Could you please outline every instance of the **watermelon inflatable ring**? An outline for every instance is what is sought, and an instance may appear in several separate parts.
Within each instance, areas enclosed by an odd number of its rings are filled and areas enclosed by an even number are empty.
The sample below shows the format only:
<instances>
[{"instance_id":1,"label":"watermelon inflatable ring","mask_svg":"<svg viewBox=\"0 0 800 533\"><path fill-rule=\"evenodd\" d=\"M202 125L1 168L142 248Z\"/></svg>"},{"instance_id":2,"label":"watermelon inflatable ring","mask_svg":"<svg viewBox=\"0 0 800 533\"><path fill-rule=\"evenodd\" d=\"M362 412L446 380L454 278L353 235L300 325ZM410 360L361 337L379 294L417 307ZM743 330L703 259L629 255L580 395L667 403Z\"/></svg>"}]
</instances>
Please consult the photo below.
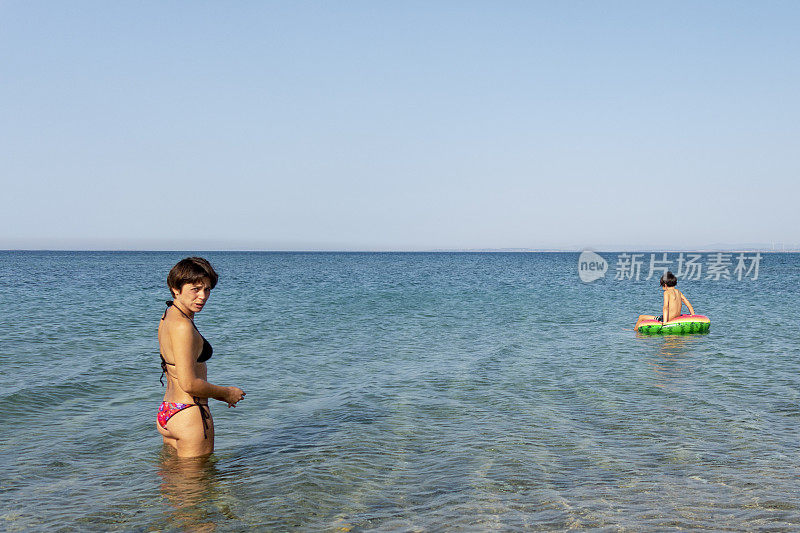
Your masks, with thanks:
<instances>
[{"instance_id":1,"label":"watermelon inflatable ring","mask_svg":"<svg viewBox=\"0 0 800 533\"><path fill-rule=\"evenodd\" d=\"M709 332L710 326L710 322L709 318L703 315L680 315L674 319L663 324L659 321L653 319L649 320L643 320L640 324L637 332L644 334L682 334L705 333Z\"/></svg>"}]
</instances>

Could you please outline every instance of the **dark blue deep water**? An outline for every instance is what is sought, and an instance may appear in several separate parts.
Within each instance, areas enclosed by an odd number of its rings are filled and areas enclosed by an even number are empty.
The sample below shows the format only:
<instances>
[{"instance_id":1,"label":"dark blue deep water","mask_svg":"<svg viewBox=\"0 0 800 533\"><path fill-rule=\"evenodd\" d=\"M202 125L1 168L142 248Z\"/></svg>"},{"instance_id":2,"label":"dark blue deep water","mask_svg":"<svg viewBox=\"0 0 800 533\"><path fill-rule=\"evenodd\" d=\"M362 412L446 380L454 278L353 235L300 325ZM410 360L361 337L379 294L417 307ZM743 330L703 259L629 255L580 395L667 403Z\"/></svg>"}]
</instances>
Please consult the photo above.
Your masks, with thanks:
<instances>
[{"instance_id":1,"label":"dark blue deep water","mask_svg":"<svg viewBox=\"0 0 800 533\"><path fill-rule=\"evenodd\" d=\"M584 285L577 277L577 254L206 253L222 277L197 326L215 347L208 375L212 383L242 386L248 397L234 410L213 402L218 448L209 461L179 461L163 450L154 415L162 396L155 330L164 307L166 272L186 253L0 252L0 530L164 530L219 531L301 529L311 531L498 529L800 529L800 355L797 324L800 254L763 254L758 279L682 281L679 285L699 313L712 318L710 334L679 337L640 337L631 330L638 314L660 311L661 292L656 281L604 280Z\"/></svg>"}]
</instances>

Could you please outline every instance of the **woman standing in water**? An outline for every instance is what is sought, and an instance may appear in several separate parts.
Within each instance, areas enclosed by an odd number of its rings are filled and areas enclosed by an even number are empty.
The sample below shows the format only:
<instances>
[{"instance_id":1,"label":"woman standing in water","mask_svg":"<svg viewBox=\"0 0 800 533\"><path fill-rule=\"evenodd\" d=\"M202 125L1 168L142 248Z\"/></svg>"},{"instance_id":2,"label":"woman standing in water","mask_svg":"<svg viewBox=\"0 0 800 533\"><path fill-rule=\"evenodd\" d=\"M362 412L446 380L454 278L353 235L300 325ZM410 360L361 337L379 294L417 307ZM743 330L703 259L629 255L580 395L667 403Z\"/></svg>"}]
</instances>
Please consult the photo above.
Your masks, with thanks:
<instances>
[{"instance_id":1,"label":"woman standing in water","mask_svg":"<svg viewBox=\"0 0 800 533\"><path fill-rule=\"evenodd\" d=\"M218 280L218 275L207 260L196 256L180 260L169 272L167 283L173 297L163 315L158 328L158 337L161 356L162 378L165 374L167 379L165 396L157 414L157 428L165 443L175 448L179 457L194 457L209 455L214 449L214 426L208 404L209 397L225 402L231 407L244 398L245 393L237 387L213 385L207 381L206 361L212 356L213 350L210 344L199 332L194 323L194 314L202 310Z\"/></svg>"}]
</instances>

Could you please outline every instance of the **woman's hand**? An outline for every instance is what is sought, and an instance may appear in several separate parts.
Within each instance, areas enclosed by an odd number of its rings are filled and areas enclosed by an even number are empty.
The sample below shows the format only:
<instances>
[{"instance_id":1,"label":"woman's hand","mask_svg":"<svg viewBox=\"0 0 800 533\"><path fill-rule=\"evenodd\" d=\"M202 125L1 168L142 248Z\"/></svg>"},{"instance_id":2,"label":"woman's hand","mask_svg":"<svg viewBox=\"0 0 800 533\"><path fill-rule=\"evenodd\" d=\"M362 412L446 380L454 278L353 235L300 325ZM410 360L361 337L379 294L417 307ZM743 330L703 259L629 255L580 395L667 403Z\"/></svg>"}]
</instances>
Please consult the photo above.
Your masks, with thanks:
<instances>
[{"instance_id":1,"label":"woman's hand","mask_svg":"<svg viewBox=\"0 0 800 533\"><path fill-rule=\"evenodd\" d=\"M228 405L228 407L235 407L238 402L245 398L246 393L242 389L233 386L229 386L225 388L225 394L223 399Z\"/></svg>"}]
</instances>

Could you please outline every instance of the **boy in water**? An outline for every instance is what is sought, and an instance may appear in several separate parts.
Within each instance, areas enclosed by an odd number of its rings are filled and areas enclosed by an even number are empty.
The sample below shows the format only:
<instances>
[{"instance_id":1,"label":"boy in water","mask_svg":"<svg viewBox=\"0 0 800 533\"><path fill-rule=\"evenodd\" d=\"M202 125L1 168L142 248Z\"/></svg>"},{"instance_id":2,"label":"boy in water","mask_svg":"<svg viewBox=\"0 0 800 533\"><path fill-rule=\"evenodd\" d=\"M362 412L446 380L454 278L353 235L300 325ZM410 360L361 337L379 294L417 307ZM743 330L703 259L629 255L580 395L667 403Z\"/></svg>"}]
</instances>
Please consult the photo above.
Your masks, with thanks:
<instances>
[{"instance_id":1,"label":"boy in water","mask_svg":"<svg viewBox=\"0 0 800 533\"><path fill-rule=\"evenodd\" d=\"M657 320L663 323L667 322L681 315L682 305L685 303L689 310L689 314L694 315L693 307L686 297L675 287L677 283L677 279L671 271L668 271L661 277L660 282L663 291L663 302L662 315L657 317L650 315L640 315L633 331L637 331L642 321L647 320Z\"/></svg>"}]
</instances>

